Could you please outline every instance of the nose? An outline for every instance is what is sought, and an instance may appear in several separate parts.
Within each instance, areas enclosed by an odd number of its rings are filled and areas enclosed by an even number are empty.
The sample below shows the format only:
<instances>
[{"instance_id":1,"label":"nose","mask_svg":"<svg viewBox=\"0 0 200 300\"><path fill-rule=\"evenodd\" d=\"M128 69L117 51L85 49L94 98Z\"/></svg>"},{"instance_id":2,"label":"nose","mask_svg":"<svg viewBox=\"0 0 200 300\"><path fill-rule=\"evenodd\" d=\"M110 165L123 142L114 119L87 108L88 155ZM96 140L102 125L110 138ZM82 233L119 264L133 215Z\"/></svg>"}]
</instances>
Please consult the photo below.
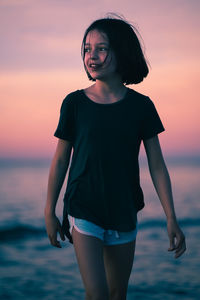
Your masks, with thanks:
<instances>
[{"instance_id":1,"label":"nose","mask_svg":"<svg viewBox=\"0 0 200 300\"><path fill-rule=\"evenodd\" d=\"M94 50L91 50L90 55L90 59L94 59L92 60L98 59L98 57L96 49L92 49Z\"/></svg>"}]
</instances>

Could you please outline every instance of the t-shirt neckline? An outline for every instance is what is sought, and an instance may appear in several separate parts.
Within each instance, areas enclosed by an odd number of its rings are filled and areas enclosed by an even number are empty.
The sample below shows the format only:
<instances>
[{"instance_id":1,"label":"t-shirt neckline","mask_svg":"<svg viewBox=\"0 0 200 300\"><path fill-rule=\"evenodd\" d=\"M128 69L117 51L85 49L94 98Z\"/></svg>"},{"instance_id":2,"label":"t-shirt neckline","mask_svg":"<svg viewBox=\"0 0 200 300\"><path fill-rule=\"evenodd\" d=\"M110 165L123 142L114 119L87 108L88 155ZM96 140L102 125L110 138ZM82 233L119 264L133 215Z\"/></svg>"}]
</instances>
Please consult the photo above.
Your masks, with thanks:
<instances>
[{"instance_id":1,"label":"t-shirt neckline","mask_svg":"<svg viewBox=\"0 0 200 300\"><path fill-rule=\"evenodd\" d=\"M119 104L124 103L129 93L129 90L131 89L127 88L127 90L124 96L119 100L112 103L99 103L94 101L88 97L84 91L84 89L79 90L87 101L88 102L94 105L98 106L107 107L114 106Z\"/></svg>"}]
</instances>

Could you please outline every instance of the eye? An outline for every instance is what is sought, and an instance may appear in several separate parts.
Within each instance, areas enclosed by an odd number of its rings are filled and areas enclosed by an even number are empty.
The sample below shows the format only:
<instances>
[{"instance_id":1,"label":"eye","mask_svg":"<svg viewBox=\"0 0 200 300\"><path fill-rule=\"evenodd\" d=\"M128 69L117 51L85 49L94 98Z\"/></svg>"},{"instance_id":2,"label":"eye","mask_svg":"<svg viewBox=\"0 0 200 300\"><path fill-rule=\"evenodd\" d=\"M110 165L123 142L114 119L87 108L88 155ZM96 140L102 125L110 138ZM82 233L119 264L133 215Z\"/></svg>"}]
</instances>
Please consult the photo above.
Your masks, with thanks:
<instances>
[{"instance_id":1,"label":"eye","mask_svg":"<svg viewBox=\"0 0 200 300\"><path fill-rule=\"evenodd\" d=\"M102 52L108 51L109 50L105 47L102 47L98 49Z\"/></svg>"},{"instance_id":2,"label":"eye","mask_svg":"<svg viewBox=\"0 0 200 300\"><path fill-rule=\"evenodd\" d=\"M85 48L84 51L85 53L90 52L90 48Z\"/></svg>"}]
</instances>

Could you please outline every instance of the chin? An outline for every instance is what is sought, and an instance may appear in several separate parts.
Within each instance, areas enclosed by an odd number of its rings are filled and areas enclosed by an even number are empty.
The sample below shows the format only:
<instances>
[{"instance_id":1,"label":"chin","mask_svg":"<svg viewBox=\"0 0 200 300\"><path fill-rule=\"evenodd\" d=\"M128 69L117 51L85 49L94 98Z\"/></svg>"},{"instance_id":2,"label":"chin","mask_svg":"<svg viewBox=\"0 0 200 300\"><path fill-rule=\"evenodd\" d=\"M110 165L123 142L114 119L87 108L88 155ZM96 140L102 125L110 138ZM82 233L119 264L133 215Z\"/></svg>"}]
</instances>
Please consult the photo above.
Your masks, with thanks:
<instances>
[{"instance_id":1,"label":"chin","mask_svg":"<svg viewBox=\"0 0 200 300\"><path fill-rule=\"evenodd\" d=\"M109 76L104 74L98 74L94 75L90 74L91 77L95 80L100 80L105 81L109 79L110 78L112 78L112 75Z\"/></svg>"}]
</instances>

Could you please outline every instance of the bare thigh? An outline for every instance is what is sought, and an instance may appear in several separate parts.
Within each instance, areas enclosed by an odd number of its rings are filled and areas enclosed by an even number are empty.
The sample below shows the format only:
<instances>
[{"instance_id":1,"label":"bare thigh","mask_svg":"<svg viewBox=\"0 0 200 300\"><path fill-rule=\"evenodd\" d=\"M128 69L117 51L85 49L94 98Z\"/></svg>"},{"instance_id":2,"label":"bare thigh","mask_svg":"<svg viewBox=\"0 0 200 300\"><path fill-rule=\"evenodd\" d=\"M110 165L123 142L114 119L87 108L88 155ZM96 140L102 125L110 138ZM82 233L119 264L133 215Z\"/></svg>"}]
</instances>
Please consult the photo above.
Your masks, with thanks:
<instances>
[{"instance_id":1,"label":"bare thigh","mask_svg":"<svg viewBox=\"0 0 200 300\"><path fill-rule=\"evenodd\" d=\"M135 241L124 244L109 246L104 246L104 261L107 280L111 297L111 299L126 299L126 295L128 286L128 283L133 265L135 249L136 241Z\"/></svg>"},{"instance_id":2,"label":"bare thigh","mask_svg":"<svg viewBox=\"0 0 200 300\"><path fill-rule=\"evenodd\" d=\"M106 275L104 266L103 251L103 242L99 239L95 237L86 235L78 232L74 227L72 233L73 242L78 263L80 271L86 291L86 295L87 299L108 299L108 288L106 279Z\"/></svg>"}]
</instances>

